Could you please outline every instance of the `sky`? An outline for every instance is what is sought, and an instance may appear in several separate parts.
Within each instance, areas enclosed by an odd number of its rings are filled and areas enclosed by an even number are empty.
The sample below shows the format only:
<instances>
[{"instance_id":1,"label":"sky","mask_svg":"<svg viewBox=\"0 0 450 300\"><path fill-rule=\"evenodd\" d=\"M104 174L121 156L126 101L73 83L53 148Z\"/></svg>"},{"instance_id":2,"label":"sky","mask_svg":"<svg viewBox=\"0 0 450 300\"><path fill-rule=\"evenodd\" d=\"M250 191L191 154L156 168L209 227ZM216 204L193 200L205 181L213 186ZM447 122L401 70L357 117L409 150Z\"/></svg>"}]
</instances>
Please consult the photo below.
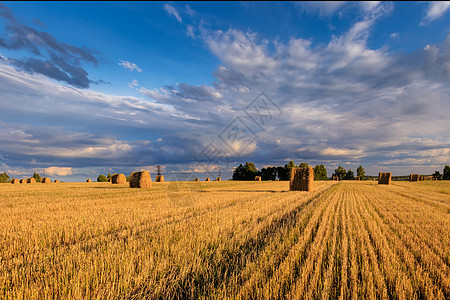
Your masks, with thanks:
<instances>
[{"instance_id":1,"label":"sky","mask_svg":"<svg viewBox=\"0 0 450 300\"><path fill-rule=\"evenodd\" d=\"M338 165L354 170L361 164L369 175L389 171L395 176L413 173L430 174L450 163L450 2L116 2L0 2L0 170L16 178L26 178L37 172L64 181L83 181L87 178L96 179L99 174L131 172L144 169L155 175L157 164L162 166L166 180L189 180L196 177L230 178L234 167L249 160L259 167L283 165L292 160L296 163L325 164L329 177Z\"/></svg>"}]
</instances>

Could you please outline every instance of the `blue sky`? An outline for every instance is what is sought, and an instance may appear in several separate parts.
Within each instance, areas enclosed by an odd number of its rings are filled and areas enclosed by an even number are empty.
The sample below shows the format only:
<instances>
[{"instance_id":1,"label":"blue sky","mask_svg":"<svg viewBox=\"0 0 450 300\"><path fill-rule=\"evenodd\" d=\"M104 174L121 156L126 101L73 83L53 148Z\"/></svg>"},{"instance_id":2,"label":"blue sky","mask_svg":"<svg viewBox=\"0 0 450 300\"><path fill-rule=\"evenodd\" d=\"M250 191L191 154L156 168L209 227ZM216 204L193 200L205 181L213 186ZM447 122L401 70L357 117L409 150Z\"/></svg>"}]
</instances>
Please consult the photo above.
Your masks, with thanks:
<instances>
[{"instance_id":1,"label":"blue sky","mask_svg":"<svg viewBox=\"0 0 450 300\"><path fill-rule=\"evenodd\" d=\"M284 165L288 160L326 165L329 176L338 165L355 170L361 163L369 174L390 170L395 176L413 172L429 174L450 163L450 2L343 2L93 2L3 2L0 6L0 170L19 178L44 170L52 177L68 181L94 179L100 174L148 169L154 174L156 164L164 165L166 178L186 179L192 177L217 176L220 168L223 177L228 179L234 166L252 160L259 168L269 165Z\"/></svg>"}]
</instances>

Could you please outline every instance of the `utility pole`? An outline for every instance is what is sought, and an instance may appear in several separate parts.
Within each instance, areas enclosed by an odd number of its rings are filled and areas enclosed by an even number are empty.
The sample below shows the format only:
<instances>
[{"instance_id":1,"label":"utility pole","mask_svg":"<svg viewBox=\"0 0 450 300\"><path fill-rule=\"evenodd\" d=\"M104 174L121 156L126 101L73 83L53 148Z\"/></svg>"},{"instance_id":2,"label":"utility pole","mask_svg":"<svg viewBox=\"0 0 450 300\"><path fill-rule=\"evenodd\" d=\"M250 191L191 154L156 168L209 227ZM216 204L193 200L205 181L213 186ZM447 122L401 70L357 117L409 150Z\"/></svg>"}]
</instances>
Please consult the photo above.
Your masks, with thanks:
<instances>
[{"instance_id":1,"label":"utility pole","mask_svg":"<svg viewBox=\"0 0 450 300\"><path fill-rule=\"evenodd\" d=\"M157 175L160 176L161 174L161 166L159 165L157 165Z\"/></svg>"}]
</instances>

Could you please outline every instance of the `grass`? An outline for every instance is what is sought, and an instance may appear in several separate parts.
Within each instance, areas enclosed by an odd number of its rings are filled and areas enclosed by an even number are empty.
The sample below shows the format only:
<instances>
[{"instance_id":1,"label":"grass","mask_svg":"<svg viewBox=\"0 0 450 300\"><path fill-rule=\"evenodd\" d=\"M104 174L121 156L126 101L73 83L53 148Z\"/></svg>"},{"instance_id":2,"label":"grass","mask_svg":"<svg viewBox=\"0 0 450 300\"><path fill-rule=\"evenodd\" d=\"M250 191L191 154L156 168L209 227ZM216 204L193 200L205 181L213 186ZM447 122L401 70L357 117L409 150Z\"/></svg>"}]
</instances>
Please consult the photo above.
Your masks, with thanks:
<instances>
[{"instance_id":1,"label":"grass","mask_svg":"<svg viewBox=\"0 0 450 300\"><path fill-rule=\"evenodd\" d=\"M289 192L289 182L224 182L154 183L150 190L131 189L126 185L112 185L108 183L76 183L11 185L0 183L0 298L40 299L45 298L103 299L108 298L242 298L276 299L293 298L359 298L450 299L450 200L447 193L450 182L395 182L387 186L369 182L316 182L315 192Z\"/></svg>"}]
</instances>

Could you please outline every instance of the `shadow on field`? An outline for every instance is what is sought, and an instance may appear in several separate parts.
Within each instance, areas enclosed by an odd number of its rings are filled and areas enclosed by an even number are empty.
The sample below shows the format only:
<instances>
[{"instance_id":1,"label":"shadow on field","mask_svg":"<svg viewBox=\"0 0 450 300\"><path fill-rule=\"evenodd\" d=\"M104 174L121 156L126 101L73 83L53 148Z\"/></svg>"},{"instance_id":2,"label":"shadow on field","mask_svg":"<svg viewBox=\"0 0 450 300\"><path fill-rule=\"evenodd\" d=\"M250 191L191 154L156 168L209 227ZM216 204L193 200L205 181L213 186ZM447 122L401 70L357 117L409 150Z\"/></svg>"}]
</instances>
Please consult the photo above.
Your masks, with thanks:
<instances>
[{"instance_id":1,"label":"shadow on field","mask_svg":"<svg viewBox=\"0 0 450 300\"><path fill-rule=\"evenodd\" d=\"M255 193L259 192L272 193L281 193L290 192L288 191L284 191L266 190L233 190L229 189L231 190L217 190L207 191L210 192L237 192L241 193L242 192Z\"/></svg>"}]
</instances>

